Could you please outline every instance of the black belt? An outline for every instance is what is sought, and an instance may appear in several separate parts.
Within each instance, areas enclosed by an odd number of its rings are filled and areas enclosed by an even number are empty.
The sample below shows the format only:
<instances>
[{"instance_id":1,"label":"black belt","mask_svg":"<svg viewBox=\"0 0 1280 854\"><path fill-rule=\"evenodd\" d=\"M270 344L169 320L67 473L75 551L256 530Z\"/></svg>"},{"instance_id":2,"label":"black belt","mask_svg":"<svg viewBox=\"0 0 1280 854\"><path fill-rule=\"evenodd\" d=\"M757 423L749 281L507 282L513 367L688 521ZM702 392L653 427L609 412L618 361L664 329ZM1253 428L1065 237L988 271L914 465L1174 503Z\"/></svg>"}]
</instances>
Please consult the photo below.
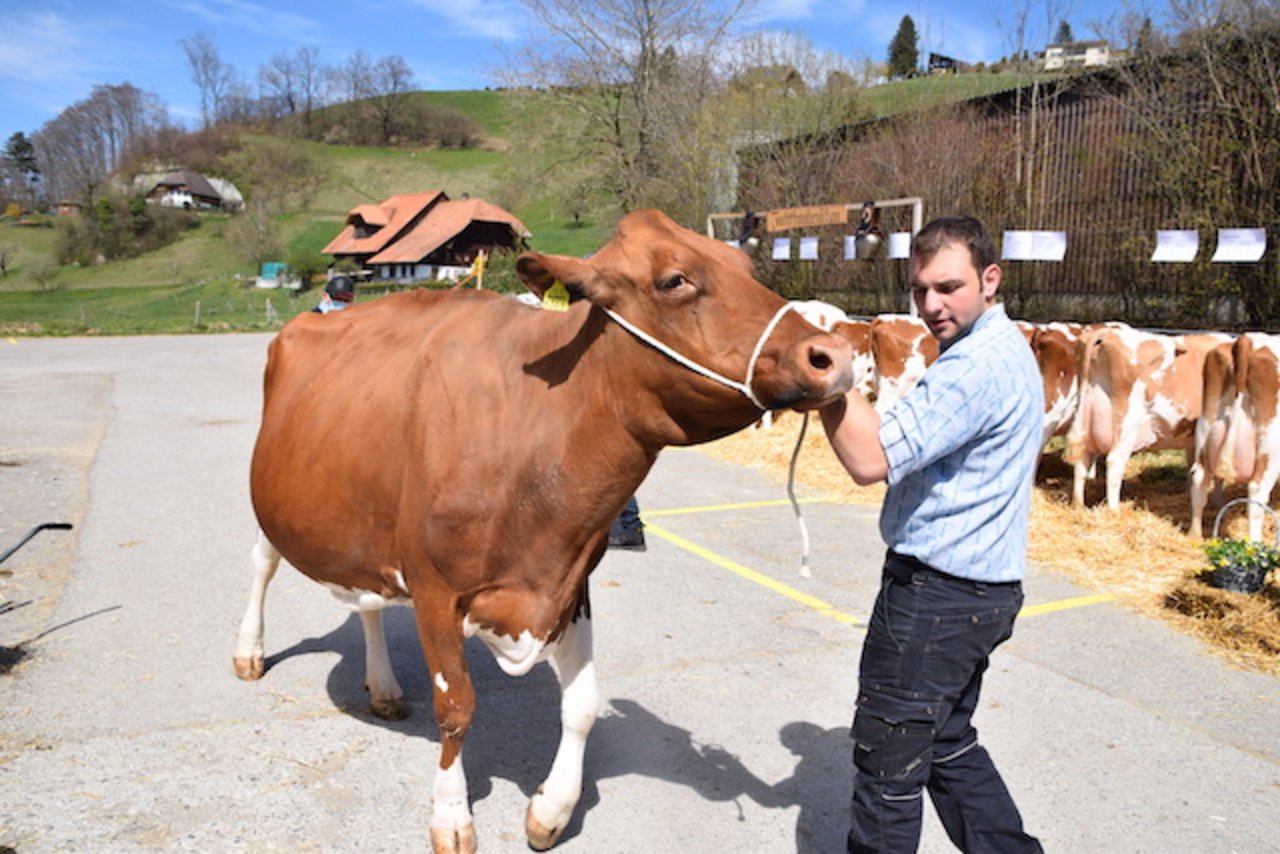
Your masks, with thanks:
<instances>
[{"instance_id":1,"label":"black belt","mask_svg":"<svg viewBox=\"0 0 1280 854\"><path fill-rule=\"evenodd\" d=\"M970 586L996 587L1020 584L1021 581L991 582L965 578L937 570L915 557L899 553L890 549L887 553L884 571L900 582L906 584L912 583L914 574L918 573L945 581Z\"/></svg>"}]
</instances>

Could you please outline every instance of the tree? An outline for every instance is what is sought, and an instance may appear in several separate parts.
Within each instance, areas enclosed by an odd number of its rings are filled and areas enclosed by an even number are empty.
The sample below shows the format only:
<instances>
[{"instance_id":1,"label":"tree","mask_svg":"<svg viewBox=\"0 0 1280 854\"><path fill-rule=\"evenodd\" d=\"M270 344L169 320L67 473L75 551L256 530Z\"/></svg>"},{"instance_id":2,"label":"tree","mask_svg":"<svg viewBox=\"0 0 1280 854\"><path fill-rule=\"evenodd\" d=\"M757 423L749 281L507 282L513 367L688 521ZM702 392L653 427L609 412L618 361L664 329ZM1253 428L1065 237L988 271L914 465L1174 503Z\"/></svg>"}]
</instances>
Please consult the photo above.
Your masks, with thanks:
<instances>
[{"instance_id":1,"label":"tree","mask_svg":"<svg viewBox=\"0 0 1280 854\"><path fill-rule=\"evenodd\" d=\"M1052 43L1059 45L1065 45L1074 42L1074 38L1070 24L1066 20L1062 20L1059 24Z\"/></svg>"},{"instance_id":2,"label":"tree","mask_svg":"<svg viewBox=\"0 0 1280 854\"><path fill-rule=\"evenodd\" d=\"M157 97L126 83L117 85L97 86L88 99L76 103L45 124L32 139L41 172L48 185L48 194L56 200L71 199L90 206L111 175L123 168L140 154L153 136L167 123L167 111Z\"/></svg>"},{"instance_id":3,"label":"tree","mask_svg":"<svg viewBox=\"0 0 1280 854\"><path fill-rule=\"evenodd\" d=\"M234 69L222 61L218 49L210 37L202 32L188 39L181 39L180 43L186 55L193 81L200 92L203 127L208 128L218 120L222 107L222 102L232 84L234 77Z\"/></svg>"},{"instance_id":4,"label":"tree","mask_svg":"<svg viewBox=\"0 0 1280 854\"><path fill-rule=\"evenodd\" d=\"M530 106L530 133L521 142L531 149L516 168L538 163L554 169L589 164L599 186L624 211L672 198L671 175L691 164L670 160L672 149L686 151L703 106L719 84L717 69L730 27L743 13L749 0L702 2L691 0L619 0L609 3L581 3L576 0L521 0L538 25L523 49L509 59L503 78L512 85L539 90L524 102ZM552 128L544 119L534 119L539 98L552 98L560 104L556 112L572 122Z\"/></svg>"},{"instance_id":5,"label":"tree","mask_svg":"<svg viewBox=\"0 0 1280 854\"><path fill-rule=\"evenodd\" d=\"M888 69L889 76L893 78L911 77L915 75L919 63L918 36L915 25L910 16L904 16L894 37L889 46Z\"/></svg>"},{"instance_id":6,"label":"tree","mask_svg":"<svg viewBox=\"0 0 1280 854\"><path fill-rule=\"evenodd\" d=\"M388 146L398 131L398 124L403 117L411 101L413 80L412 72L404 58L399 55L389 55L378 59L373 65L369 79L369 95L367 104L376 125L379 129L381 143Z\"/></svg>"},{"instance_id":7,"label":"tree","mask_svg":"<svg viewBox=\"0 0 1280 854\"><path fill-rule=\"evenodd\" d=\"M274 53L266 65L259 67L258 76L260 88L266 98L279 106L286 115L293 115L298 111L300 98L299 70L292 55L284 51Z\"/></svg>"},{"instance_id":8,"label":"tree","mask_svg":"<svg viewBox=\"0 0 1280 854\"><path fill-rule=\"evenodd\" d=\"M24 133L20 131L13 133L6 143L0 163L0 179L3 183L3 190L7 197L20 199L25 206L34 208L37 190L41 180L41 174L34 145Z\"/></svg>"}]
</instances>

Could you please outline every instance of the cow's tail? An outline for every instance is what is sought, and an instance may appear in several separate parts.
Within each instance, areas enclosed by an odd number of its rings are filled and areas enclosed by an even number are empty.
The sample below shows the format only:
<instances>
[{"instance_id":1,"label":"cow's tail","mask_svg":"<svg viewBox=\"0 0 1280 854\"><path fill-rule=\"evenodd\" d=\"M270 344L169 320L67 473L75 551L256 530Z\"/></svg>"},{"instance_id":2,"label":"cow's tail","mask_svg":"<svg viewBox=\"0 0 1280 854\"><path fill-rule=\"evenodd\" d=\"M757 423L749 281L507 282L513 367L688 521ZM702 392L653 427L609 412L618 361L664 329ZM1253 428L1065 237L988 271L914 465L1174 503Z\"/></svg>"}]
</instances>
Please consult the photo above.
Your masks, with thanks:
<instances>
[{"instance_id":1,"label":"cow's tail","mask_svg":"<svg viewBox=\"0 0 1280 854\"><path fill-rule=\"evenodd\" d=\"M1095 384L1092 375L1096 364L1103 336L1101 330L1091 330L1081 335L1077 344L1078 388L1078 399L1077 408L1066 436L1066 444L1063 457L1066 462L1075 464L1088 461L1097 451L1094 421L1099 418L1110 419L1109 407L1104 404L1106 391Z\"/></svg>"},{"instance_id":2,"label":"cow's tail","mask_svg":"<svg viewBox=\"0 0 1280 854\"><path fill-rule=\"evenodd\" d=\"M1235 482L1249 479L1252 475L1256 459L1255 446L1255 425L1247 406L1248 394L1249 367L1253 352L1253 342L1248 334L1240 334L1231 348L1233 381L1227 427L1213 471L1214 476L1226 482Z\"/></svg>"}]
</instances>

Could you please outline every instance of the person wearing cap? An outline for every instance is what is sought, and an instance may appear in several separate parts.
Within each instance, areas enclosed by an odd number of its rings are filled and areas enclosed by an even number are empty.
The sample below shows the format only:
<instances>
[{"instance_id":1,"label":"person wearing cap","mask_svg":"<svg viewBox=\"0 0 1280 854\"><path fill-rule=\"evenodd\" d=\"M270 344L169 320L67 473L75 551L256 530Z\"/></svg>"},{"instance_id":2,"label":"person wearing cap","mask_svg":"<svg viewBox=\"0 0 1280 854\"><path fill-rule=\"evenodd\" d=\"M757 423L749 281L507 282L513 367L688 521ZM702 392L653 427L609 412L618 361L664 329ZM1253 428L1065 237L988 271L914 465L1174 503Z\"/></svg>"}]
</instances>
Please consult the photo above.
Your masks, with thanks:
<instances>
[{"instance_id":1,"label":"person wearing cap","mask_svg":"<svg viewBox=\"0 0 1280 854\"><path fill-rule=\"evenodd\" d=\"M327 283L318 305L311 310L323 314L344 309L353 301L355 284L348 276L335 276Z\"/></svg>"}]
</instances>

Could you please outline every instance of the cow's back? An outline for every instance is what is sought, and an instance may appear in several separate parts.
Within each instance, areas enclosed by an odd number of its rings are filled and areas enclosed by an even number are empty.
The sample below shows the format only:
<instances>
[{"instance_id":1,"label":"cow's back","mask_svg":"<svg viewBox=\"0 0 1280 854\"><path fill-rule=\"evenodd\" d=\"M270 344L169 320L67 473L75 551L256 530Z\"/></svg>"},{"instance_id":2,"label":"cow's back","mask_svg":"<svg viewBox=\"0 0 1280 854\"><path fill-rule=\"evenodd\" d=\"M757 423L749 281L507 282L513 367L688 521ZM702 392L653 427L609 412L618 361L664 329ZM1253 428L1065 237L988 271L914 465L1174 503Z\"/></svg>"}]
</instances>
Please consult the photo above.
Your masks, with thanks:
<instances>
[{"instance_id":1,"label":"cow's back","mask_svg":"<svg viewBox=\"0 0 1280 854\"><path fill-rule=\"evenodd\" d=\"M600 372L573 370L588 349L575 340L583 325L488 292L462 291L400 293L335 314L302 316L287 326L269 348L263 419L253 458L251 489L255 511L266 535L295 566L314 577L351 588L371 589L369 572L393 573L405 548L426 552L454 569L458 584L483 584L485 570L466 555L470 538L483 539L490 565L519 548L536 555L539 539L569 536L561 527L596 524L594 520L532 519L518 511L522 495L552 493L574 468L573 444L606 398L589 380ZM625 438L593 434L593 447ZM531 529L521 542L519 525ZM417 520L410 530L400 520Z\"/></svg>"}]
</instances>

